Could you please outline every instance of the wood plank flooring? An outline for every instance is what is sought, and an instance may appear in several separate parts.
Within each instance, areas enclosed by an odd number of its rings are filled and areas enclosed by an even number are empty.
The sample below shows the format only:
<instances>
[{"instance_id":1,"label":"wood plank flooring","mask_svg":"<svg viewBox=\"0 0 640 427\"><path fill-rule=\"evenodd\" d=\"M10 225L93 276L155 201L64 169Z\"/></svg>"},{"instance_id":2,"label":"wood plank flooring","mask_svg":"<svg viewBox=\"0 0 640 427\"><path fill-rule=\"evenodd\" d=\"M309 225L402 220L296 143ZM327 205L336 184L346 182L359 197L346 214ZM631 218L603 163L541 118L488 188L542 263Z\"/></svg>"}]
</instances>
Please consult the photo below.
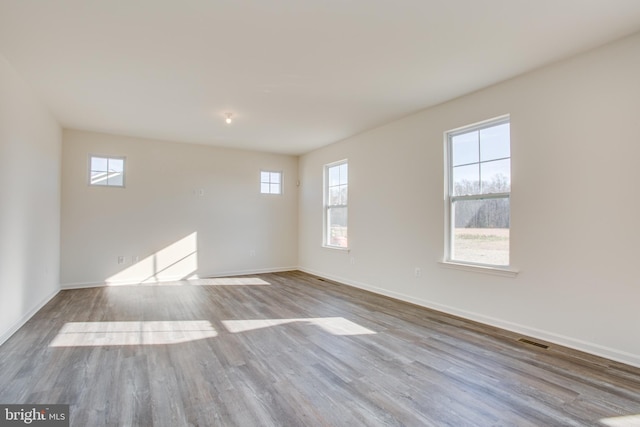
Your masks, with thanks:
<instances>
[{"instance_id":1,"label":"wood plank flooring","mask_svg":"<svg viewBox=\"0 0 640 427\"><path fill-rule=\"evenodd\" d=\"M182 282L171 285L110 287L62 291L0 348L0 403L70 403L71 426L581 426L625 426L623 417L640 416L640 369L553 345L546 349L519 342L518 335L373 294L299 272L262 274L234 281L203 280L192 286Z\"/></svg>"}]
</instances>

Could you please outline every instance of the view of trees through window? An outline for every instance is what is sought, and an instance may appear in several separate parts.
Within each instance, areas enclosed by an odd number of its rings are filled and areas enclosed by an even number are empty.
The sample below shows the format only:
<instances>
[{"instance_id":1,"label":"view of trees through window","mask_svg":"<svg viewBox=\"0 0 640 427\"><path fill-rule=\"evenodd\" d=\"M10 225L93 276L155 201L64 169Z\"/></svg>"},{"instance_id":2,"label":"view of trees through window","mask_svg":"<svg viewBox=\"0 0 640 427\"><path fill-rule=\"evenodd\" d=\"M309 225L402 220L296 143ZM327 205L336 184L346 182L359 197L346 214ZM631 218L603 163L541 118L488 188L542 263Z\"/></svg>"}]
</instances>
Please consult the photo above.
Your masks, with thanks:
<instances>
[{"instance_id":1,"label":"view of trees through window","mask_svg":"<svg viewBox=\"0 0 640 427\"><path fill-rule=\"evenodd\" d=\"M504 228L508 229L510 225L510 207L508 198L493 198L491 199L469 200L460 200L456 202L455 210L455 228ZM510 186L505 185L505 180L501 178L500 182L501 186L496 185L496 191L491 192L494 194L499 193L510 193Z\"/></svg>"},{"instance_id":2,"label":"view of trees through window","mask_svg":"<svg viewBox=\"0 0 640 427\"><path fill-rule=\"evenodd\" d=\"M325 172L325 198L326 202L325 235L325 245L335 247L344 248L348 247L347 233L348 193L348 163L344 161L338 164L328 165Z\"/></svg>"},{"instance_id":3,"label":"view of trees through window","mask_svg":"<svg viewBox=\"0 0 640 427\"><path fill-rule=\"evenodd\" d=\"M509 265L510 189L510 126L507 118L499 121L449 134L449 191L451 231L449 238L450 253L448 257L452 261L502 266Z\"/></svg>"}]
</instances>

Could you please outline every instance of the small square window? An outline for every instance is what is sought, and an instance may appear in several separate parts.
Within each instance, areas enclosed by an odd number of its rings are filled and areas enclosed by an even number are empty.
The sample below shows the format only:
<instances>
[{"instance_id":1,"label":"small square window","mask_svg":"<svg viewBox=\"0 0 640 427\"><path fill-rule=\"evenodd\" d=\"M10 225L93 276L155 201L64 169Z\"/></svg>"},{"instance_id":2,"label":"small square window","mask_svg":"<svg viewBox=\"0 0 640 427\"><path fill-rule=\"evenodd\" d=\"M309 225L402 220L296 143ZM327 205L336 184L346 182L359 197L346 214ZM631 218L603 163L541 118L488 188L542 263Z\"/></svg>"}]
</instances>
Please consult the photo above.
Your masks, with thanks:
<instances>
[{"instance_id":1,"label":"small square window","mask_svg":"<svg viewBox=\"0 0 640 427\"><path fill-rule=\"evenodd\" d=\"M125 163L125 157L120 157L90 156L89 173L89 185L94 186L119 187L124 187Z\"/></svg>"},{"instance_id":2,"label":"small square window","mask_svg":"<svg viewBox=\"0 0 640 427\"><path fill-rule=\"evenodd\" d=\"M262 194L282 194L282 172L266 171L261 171L260 187Z\"/></svg>"}]
</instances>

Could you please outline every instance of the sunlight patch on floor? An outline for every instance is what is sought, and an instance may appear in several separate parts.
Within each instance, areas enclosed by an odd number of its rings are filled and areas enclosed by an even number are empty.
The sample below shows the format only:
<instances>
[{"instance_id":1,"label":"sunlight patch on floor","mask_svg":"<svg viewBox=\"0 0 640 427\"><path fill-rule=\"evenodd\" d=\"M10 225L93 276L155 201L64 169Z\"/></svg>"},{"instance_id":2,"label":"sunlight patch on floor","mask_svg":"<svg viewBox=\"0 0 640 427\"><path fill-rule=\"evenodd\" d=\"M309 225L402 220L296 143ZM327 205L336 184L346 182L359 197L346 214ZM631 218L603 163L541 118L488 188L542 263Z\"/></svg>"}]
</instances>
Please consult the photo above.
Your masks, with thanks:
<instances>
[{"instance_id":1,"label":"sunlight patch on floor","mask_svg":"<svg viewBox=\"0 0 640 427\"><path fill-rule=\"evenodd\" d=\"M606 426L613 427L640 427L640 414L635 414L637 415L632 415L616 417L606 418L600 420L600 422Z\"/></svg>"},{"instance_id":2,"label":"sunlight patch on floor","mask_svg":"<svg viewBox=\"0 0 640 427\"><path fill-rule=\"evenodd\" d=\"M265 328L295 323L301 323L314 326L319 327L325 331L334 335L356 335L375 334L377 333L342 317L326 317L322 318L303 318L281 319L257 319L235 320L226 320L221 321L230 333L238 333Z\"/></svg>"},{"instance_id":3,"label":"sunlight patch on floor","mask_svg":"<svg viewBox=\"0 0 640 427\"><path fill-rule=\"evenodd\" d=\"M135 345L152 345L175 344L215 337L217 333L209 321L117 321L95 322L69 322L64 325L49 346L55 347L106 346Z\"/></svg>"}]
</instances>

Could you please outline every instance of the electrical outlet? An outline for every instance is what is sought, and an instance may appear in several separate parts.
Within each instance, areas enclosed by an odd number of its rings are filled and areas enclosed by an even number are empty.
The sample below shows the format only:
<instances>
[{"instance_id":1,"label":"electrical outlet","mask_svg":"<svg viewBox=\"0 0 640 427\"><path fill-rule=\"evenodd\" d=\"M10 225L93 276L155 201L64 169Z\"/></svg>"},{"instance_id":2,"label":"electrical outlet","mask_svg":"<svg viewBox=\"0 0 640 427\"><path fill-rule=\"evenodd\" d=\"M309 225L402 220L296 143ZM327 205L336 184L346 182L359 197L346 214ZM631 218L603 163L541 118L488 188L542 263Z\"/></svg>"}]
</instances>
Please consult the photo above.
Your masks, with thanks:
<instances>
[{"instance_id":1,"label":"electrical outlet","mask_svg":"<svg viewBox=\"0 0 640 427\"><path fill-rule=\"evenodd\" d=\"M249 251L249 253L250 257L254 257L256 255L256 251L252 249L252 250Z\"/></svg>"},{"instance_id":2,"label":"electrical outlet","mask_svg":"<svg viewBox=\"0 0 640 427\"><path fill-rule=\"evenodd\" d=\"M125 262L125 257L123 256L118 256L117 261L118 264L124 264Z\"/></svg>"},{"instance_id":3,"label":"electrical outlet","mask_svg":"<svg viewBox=\"0 0 640 427\"><path fill-rule=\"evenodd\" d=\"M414 271L415 278L416 277L421 277L422 271L421 273L421 268L416 267Z\"/></svg>"}]
</instances>

